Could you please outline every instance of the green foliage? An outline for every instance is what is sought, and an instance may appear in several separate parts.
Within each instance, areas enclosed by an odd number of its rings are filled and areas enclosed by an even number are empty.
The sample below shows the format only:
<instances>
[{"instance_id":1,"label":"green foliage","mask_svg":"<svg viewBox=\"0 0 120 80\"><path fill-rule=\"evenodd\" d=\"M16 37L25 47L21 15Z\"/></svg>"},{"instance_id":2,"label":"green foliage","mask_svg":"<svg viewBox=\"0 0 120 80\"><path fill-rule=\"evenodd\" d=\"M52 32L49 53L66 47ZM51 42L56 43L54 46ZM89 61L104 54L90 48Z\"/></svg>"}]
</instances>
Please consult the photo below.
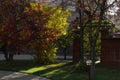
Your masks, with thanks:
<instances>
[{"instance_id":1,"label":"green foliage","mask_svg":"<svg viewBox=\"0 0 120 80\"><path fill-rule=\"evenodd\" d=\"M84 37L84 50L85 52L83 53L87 54L91 51L90 50L89 51L90 47L89 43L90 45L89 40L88 28L89 29L88 27L85 28ZM101 47L100 43L101 45L101 33L99 33L99 35L96 45L96 50L95 51L96 55L100 54ZM97 33L96 32L96 27L94 27L93 30L93 34Z\"/></svg>"},{"instance_id":2,"label":"green foliage","mask_svg":"<svg viewBox=\"0 0 120 80\"><path fill-rule=\"evenodd\" d=\"M89 40L89 33L88 35L90 26L92 26L92 31L93 31L92 35L95 35L97 30L99 26L99 25L98 21L95 21L95 20L91 23L93 24L86 24L85 28L83 29L85 30L84 33L84 49L85 53L89 53L90 49L89 51L90 47L90 46L89 43L90 45ZM99 31L98 39L96 43L96 50L95 51L96 55L100 55L101 47L101 32ZM107 20L103 20L101 26L100 30L106 28L110 28L113 32L114 28L113 26L115 26Z\"/></svg>"},{"instance_id":3,"label":"green foliage","mask_svg":"<svg viewBox=\"0 0 120 80\"><path fill-rule=\"evenodd\" d=\"M67 48L69 45L70 47L70 45L72 42L74 38L73 39L72 32L70 31L68 32L67 33L67 34L59 36L59 38L57 40L57 46L61 48Z\"/></svg>"},{"instance_id":4,"label":"green foliage","mask_svg":"<svg viewBox=\"0 0 120 80\"><path fill-rule=\"evenodd\" d=\"M46 59L47 57L48 62L53 62L56 57L57 48L55 44L51 44L47 46L46 50L47 54Z\"/></svg>"},{"instance_id":5,"label":"green foliage","mask_svg":"<svg viewBox=\"0 0 120 80\"><path fill-rule=\"evenodd\" d=\"M107 20L103 20L101 23L101 28L107 28L105 27L112 28L113 28L114 25L109 21ZM92 24L85 24L85 27L89 27L90 26L94 27L98 27L99 22L97 21L99 20L94 20L93 19Z\"/></svg>"},{"instance_id":6,"label":"green foliage","mask_svg":"<svg viewBox=\"0 0 120 80\"><path fill-rule=\"evenodd\" d=\"M90 51L90 47L89 38L89 29L91 25L92 27L92 31L93 31L92 35L96 35L95 34L99 26L99 24L97 20L95 20L90 24L88 24L84 25L84 52L87 56ZM113 27L114 25L107 20L103 20L101 26L100 30L104 28L109 28L112 30L110 31L115 31L115 28ZM95 55L99 55L101 50L101 33L99 32L98 40L97 40L95 53L97 54ZM72 30L72 35L70 35L74 37L72 38L80 38L80 29L79 28L77 29Z\"/></svg>"}]
</instances>

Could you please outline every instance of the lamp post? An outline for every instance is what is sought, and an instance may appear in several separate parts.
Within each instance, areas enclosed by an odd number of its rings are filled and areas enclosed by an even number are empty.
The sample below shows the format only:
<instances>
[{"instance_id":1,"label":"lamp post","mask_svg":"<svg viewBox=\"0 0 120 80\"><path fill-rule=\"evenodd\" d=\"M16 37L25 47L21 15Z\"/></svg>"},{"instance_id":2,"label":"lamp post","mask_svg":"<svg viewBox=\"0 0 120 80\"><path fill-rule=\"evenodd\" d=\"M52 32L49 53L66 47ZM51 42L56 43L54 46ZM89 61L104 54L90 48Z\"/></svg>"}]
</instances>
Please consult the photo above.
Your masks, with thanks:
<instances>
[{"instance_id":1,"label":"lamp post","mask_svg":"<svg viewBox=\"0 0 120 80\"><path fill-rule=\"evenodd\" d=\"M92 64L92 60L87 60L86 63L87 67L88 65L89 76L89 80L92 80L90 74L91 76L91 70L90 69L92 68L90 68Z\"/></svg>"}]
</instances>

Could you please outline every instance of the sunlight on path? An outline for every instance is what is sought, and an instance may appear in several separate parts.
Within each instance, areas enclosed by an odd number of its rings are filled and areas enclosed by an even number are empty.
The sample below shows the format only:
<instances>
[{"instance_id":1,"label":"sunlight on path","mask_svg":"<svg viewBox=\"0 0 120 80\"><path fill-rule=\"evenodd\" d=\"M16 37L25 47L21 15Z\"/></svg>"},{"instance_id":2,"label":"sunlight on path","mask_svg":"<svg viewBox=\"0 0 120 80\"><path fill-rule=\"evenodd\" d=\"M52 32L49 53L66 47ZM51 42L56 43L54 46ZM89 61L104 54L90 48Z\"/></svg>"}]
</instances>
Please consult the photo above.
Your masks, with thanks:
<instances>
[{"instance_id":1,"label":"sunlight on path","mask_svg":"<svg viewBox=\"0 0 120 80\"><path fill-rule=\"evenodd\" d=\"M0 71L0 80L51 80L43 77L42 77L34 75L27 74L18 72L14 72L6 71Z\"/></svg>"}]
</instances>

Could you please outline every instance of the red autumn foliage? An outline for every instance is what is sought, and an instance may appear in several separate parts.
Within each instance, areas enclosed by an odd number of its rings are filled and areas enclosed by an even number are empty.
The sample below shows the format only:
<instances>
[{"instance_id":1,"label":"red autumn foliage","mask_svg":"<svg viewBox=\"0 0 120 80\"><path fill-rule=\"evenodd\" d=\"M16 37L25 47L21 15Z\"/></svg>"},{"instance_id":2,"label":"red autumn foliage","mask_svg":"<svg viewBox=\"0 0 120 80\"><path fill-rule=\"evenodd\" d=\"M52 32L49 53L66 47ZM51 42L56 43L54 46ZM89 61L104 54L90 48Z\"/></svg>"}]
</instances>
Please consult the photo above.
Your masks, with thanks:
<instances>
[{"instance_id":1,"label":"red autumn foliage","mask_svg":"<svg viewBox=\"0 0 120 80\"><path fill-rule=\"evenodd\" d=\"M13 52L11 53L16 53L20 52L19 53L23 51L24 50L29 50L27 49L32 50L30 49L36 50L38 46L40 46L43 48L41 49L45 49L48 45L53 44L56 39L58 34L60 34L60 32L58 30L51 28L46 27L46 24L49 18L49 14L50 16L51 14L46 13L41 9L38 10L40 11L36 11L30 7L27 7L29 10L26 12L21 13L20 20L16 20L15 18L7 18L5 24L1 27L0 28L0 37L1 41L6 42L7 42L7 47L8 51ZM41 4L39 2L37 8L41 8ZM43 51L44 54L44 50L41 50Z\"/></svg>"}]
</instances>

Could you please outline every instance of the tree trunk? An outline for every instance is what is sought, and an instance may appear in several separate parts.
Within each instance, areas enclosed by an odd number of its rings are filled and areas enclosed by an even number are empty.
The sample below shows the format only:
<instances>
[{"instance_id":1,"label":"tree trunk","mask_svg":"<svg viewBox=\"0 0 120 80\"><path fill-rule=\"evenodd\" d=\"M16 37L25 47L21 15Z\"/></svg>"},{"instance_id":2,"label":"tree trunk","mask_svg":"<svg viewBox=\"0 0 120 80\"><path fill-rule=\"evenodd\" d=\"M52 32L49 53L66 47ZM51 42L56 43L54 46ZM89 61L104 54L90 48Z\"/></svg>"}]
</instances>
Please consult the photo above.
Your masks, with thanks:
<instances>
[{"instance_id":1,"label":"tree trunk","mask_svg":"<svg viewBox=\"0 0 120 80\"><path fill-rule=\"evenodd\" d=\"M84 32L83 19L83 13L82 9L79 9L79 20L80 34L80 63L84 63ZM82 8L82 1L80 0L78 0L78 2Z\"/></svg>"},{"instance_id":2,"label":"tree trunk","mask_svg":"<svg viewBox=\"0 0 120 80\"><path fill-rule=\"evenodd\" d=\"M66 60L67 52L67 48L65 46L64 51L64 60Z\"/></svg>"},{"instance_id":3,"label":"tree trunk","mask_svg":"<svg viewBox=\"0 0 120 80\"><path fill-rule=\"evenodd\" d=\"M90 67L90 76L91 80L94 78L95 74L95 46L96 48L95 44L96 46L96 41L91 43L92 45L90 49L90 57L92 61L92 63Z\"/></svg>"},{"instance_id":4,"label":"tree trunk","mask_svg":"<svg viewBox=\"0 0 120 80\"><path fill-rule=\"evenodd\" d=\"M15 56L11 53L9 53L9 62L13 61L13 56Z\"/></svg>"},{"instance_id":5,"label":"tree trunk","mask_svg":"<svg viewBox=\"0 0 120 80\"><path fill-rule=\"evenodd\" d=\"M9 60L8 52L5 50L3 50L4 56L6 61L8 62Z\"/></svg>"}]
</instances>

